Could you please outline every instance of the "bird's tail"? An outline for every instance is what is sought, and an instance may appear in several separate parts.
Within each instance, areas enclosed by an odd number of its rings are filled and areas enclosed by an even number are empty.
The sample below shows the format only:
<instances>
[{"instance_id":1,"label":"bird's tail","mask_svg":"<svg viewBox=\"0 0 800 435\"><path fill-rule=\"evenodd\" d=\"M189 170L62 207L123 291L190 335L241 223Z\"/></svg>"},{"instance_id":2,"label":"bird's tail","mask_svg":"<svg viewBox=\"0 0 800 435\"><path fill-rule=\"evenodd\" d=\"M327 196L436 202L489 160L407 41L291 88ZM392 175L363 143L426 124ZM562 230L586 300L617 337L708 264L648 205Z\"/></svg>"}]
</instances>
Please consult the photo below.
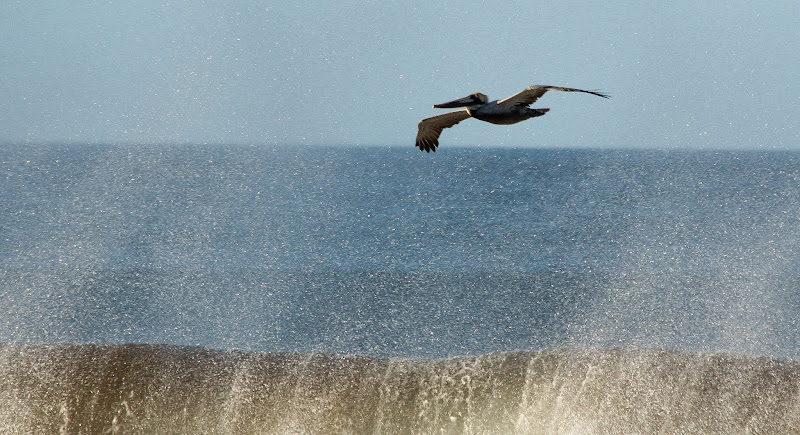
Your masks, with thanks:
<instances>
[{"instance_id":1,"label":"bird's tail","mask_svg":"<svg viewBox=\"0 0 800 435\"><path fill-rule=\"evenodd\" d=\"M548 108L537 108L533 109L529 109L529 113L534 117L541 116L543 115L551 109Z\"/></svg>"}]
</instances>

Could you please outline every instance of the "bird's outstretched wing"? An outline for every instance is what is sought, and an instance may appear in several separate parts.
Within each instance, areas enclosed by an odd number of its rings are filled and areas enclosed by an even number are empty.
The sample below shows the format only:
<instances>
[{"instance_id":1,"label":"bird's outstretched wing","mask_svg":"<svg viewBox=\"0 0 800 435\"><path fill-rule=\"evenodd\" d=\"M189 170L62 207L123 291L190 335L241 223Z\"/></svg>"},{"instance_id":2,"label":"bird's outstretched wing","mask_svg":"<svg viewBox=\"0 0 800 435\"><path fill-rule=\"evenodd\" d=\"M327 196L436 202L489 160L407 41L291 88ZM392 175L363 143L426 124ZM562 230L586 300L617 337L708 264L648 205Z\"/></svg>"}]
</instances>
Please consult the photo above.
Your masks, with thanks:
<instances>
[{"instance_id":1,"label":"bird's outstretched wing","mask_svg":"<svg viewBox=\"0 0 800 435\"><path fill-rule=\"evenodd\" d=\"M416 146L422 151L430 152L435 151L439 143L438 139L443 129L451 127L463 120L471 116L466 109L463 109L423 119L418 123L418 132L416 138Z\"/></svg>"},{"instance_id":2,"label":"bird's outstretched wing","mask_svg":"<svg viewBox=\"0 0 800 435\"><path fill-rule=\"evenodd\" d=\"M605 98L609 98L609 96L600 92L584 90L572 88L561 87L541 85L533 85L520 92L505 99L498 101L497 105L530 105L543 95L548 91L581 92L591 94Z\"/></svg>"}]
</instances>

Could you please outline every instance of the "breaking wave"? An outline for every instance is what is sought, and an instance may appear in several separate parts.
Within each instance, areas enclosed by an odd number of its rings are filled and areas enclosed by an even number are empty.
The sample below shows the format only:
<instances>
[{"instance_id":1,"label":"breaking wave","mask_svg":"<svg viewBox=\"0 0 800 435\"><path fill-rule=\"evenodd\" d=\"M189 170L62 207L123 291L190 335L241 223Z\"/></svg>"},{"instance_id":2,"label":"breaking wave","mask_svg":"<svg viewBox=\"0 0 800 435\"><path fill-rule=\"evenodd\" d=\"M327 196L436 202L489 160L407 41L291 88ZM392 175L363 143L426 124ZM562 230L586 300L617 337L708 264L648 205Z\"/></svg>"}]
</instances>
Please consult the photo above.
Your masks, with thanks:
<instances>
[{"instance_id":1,"label":"breaking wave","mask_svg":"<svg viewBox=\"0 0 800 435\"><path fill-rule=\"evenodd\" d=\"M402 359L310 353L281 353L221 351L195 347L132 345L53 345L0 347L0 424L12 433L237 433L302 434L333 433L351 434L450 433L529 433L788 433L800 427L800 366L793 361L736 355L633 349L552 349L439 359Z\"/></svg>"}]
</instances>

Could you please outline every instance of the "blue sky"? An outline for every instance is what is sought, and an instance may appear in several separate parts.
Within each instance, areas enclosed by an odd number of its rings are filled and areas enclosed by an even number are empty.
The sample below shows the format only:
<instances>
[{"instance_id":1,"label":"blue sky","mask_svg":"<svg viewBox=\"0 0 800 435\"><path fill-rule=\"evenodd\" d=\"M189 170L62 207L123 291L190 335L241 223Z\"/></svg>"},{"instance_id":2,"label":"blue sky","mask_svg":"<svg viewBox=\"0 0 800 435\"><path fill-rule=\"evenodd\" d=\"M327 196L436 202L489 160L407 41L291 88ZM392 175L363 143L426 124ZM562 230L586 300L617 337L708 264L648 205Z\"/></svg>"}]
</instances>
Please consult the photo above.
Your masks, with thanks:
<instances>
[{"instance_id":1,"label":"blue sky","mask_svg":"<svg viewBox=\"0 0 800 435\"><path fill-rule=\"evenodd\" d=\"M548 93L534 105L553 109L545 116L512 126L494 126L470 119L442 133L442 147L471 146L734 149L800 149L800 61L799 2L704 2L680 0L668 3L577 1L549 2L514 1L390 2L341 0L337 2L143 0L132 2L74 0L70 1L3 1L0 13L0 142L49 142L392 145L412 147L419 119L439 113L430 106L477 91L502 99L534 83L604 90L614 98L606 100L583 94Z\"/></svg>"}]
</instances>

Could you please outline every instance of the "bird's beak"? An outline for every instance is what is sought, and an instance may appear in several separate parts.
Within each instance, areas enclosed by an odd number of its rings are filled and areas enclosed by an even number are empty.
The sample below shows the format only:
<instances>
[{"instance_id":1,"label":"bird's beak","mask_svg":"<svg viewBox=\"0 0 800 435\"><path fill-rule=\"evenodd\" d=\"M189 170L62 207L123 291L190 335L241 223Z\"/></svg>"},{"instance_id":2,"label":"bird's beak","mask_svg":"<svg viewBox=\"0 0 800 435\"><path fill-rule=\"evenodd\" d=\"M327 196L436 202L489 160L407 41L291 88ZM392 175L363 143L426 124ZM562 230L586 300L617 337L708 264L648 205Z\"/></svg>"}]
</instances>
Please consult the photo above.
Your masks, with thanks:
<instances>
[{"instance_id":1,"label":"bird's beak","mask_svg":"<svg viewBox=\"0 0 800 435\"><path fill-rule=\"evenodd\" d=\"M470 106L476 104L475 98L471 95L469 96L454 100L444 103L434 105L433 108L452 108Z\"/></svg>"}]
</instances>

